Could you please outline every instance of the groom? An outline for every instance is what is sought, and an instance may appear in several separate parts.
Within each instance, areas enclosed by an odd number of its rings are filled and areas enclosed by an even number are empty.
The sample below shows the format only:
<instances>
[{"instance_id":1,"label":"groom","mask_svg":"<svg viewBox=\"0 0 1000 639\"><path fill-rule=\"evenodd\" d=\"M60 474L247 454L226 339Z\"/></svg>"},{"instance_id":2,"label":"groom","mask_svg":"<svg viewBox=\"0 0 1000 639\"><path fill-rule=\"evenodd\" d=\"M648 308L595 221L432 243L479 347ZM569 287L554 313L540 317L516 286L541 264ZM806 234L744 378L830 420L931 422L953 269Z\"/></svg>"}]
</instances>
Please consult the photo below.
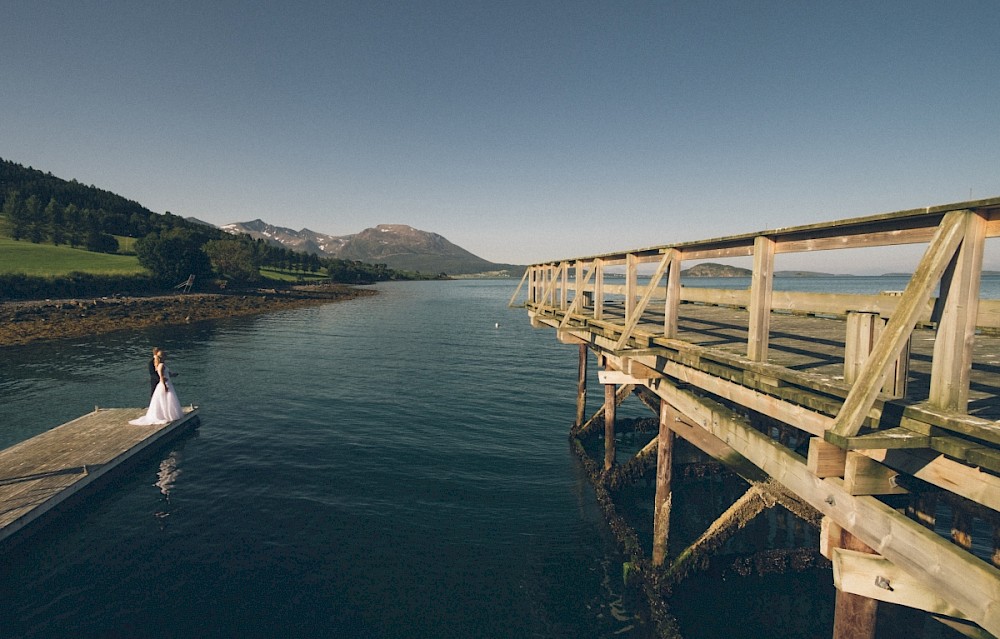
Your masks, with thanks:
<instances>
[{"instance_id":1,"label":"groom","mask_svg":"<svg viewBox=\"0 0 1000 639\"><path fill-rule=\"evenodd\" d=\"M157 360L162 350L158 347L153 347L152 352L152 356L148 363L148 367L150 382L150 395L152 396L159 381L159 374L156 368Z\"/></svg>"}]
</instances>

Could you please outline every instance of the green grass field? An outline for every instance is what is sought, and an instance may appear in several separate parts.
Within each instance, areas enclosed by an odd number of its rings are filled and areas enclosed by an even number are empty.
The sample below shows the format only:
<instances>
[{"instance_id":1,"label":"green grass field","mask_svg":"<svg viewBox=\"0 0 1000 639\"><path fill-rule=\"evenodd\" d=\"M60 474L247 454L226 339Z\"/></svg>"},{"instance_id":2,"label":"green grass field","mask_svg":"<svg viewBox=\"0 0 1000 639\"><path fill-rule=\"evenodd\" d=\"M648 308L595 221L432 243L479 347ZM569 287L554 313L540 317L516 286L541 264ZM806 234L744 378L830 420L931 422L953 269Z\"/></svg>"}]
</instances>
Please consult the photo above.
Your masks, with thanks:
<instances>
[{"instance_id":1,"label":"green grass field","mask_svg":"<svg viewBox=\"0 0 1000 639\"><path fill-rule=\"evenodd\" d=\"M138 240L132 237L115 235L115 237L119 244L119 249L117 253L133 255L135 254L135 245Z\"/></svg>"},{"instance_id":2,"label":"green grass field","mask_svg":"<svg viewBox=\"0 0 1000 639\"><path fill-rule=\"evenodd\" d=\"M102 275L128 275L145 273L145 269L139 265L138 260L134 255L118 255L95 253L86 250L48 244L34 244L26 240L16 241L0 236L0 273L21 273L33 276L64 276L74 271Z\"/></svg>"},{"instance_id":3,"label":"green grass field","mask_svg":"<svg viewBox=\"0 0 1000 639\"><path fill-rule=\"evenodd\" d=\"M146 273L135 255L105 254L50 244L35 244L25 240L15 241L6 237L0 237L0 274L19 273L31 276L65 276L72 272L79 272L97 275L137 275ZM266 279L285 282L307 281L314 282L326 280L325 269L315 274L269 268L261 268L261 275ZM134 241L129 248L134 250Z\"/></svg>"}]
</instances>

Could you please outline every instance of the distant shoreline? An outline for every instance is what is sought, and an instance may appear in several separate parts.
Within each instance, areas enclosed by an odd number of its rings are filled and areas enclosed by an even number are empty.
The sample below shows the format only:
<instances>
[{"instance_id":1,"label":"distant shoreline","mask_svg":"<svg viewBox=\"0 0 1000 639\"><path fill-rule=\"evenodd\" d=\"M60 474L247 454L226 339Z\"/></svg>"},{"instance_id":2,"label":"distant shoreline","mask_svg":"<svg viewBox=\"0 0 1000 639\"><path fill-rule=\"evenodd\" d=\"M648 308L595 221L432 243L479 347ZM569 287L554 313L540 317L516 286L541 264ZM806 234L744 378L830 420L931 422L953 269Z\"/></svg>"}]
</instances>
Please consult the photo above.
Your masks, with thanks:
<instances>
[{"instance_id":1,"label":"distant shoreline","mask_svg":"<svg viewBox=\"0 0 1000 639\"><path fill-rule=\"evenodd\" d=\"M57 300L12 301L0 303L0 347L22 345L39 342L93 336L124 330L136 330L156 326L179 325L201 321L262 314L286 309L318 305L376 294L374 289L365 289L337 284L296 286L284 289L259 289L227 293L196 293L146 297L92 298Z\"/></svg>"}]
</instances>

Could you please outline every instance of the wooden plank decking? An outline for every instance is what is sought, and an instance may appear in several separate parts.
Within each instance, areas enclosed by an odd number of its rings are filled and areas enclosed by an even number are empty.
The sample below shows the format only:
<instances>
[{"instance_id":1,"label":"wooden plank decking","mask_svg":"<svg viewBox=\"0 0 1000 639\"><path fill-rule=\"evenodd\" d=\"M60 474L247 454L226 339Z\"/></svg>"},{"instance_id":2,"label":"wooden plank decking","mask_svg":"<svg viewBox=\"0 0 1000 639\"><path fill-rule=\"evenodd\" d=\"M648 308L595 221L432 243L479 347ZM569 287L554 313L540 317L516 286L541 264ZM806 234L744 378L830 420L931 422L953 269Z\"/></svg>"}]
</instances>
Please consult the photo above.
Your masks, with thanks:
<instances>
[{"instance_id":1,"label":"wooden plank decking","mask_svg":"<svg viewBox=\"0 0 1000 639\"><path fill-rule=\"evenodd\" d=\"M5 545L29 525L36 523L58 506L134 458L169 438L197 425L199 421L196 407L186 407L182 418L168 424L148 426L132 426L127 422L144 414L145 408L107 408L94 411L0 452L0 546Z\"/></svg>"}]
</instances>

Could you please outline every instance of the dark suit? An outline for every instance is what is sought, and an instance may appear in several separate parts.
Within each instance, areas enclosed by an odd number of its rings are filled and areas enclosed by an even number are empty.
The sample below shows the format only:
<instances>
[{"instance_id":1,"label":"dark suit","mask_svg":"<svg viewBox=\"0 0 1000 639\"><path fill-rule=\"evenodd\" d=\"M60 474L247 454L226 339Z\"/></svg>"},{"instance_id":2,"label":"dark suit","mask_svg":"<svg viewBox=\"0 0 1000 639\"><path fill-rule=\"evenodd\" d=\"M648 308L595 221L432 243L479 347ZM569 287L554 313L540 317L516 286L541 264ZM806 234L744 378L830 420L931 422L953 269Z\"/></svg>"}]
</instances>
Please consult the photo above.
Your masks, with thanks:
<instances>
[{"instance_id":1,"label":"dark suit","mask_svg":"<svg viewBox=\"0 0 1000 639\"><path fill-rule=\"evenodd\" d=\"M155 363L153 357L149 361L148 366L150 378L150 391L151 397L155 390L155 389L160 380L159 375L156 369Z\"/></svg>"}]
</instances>

